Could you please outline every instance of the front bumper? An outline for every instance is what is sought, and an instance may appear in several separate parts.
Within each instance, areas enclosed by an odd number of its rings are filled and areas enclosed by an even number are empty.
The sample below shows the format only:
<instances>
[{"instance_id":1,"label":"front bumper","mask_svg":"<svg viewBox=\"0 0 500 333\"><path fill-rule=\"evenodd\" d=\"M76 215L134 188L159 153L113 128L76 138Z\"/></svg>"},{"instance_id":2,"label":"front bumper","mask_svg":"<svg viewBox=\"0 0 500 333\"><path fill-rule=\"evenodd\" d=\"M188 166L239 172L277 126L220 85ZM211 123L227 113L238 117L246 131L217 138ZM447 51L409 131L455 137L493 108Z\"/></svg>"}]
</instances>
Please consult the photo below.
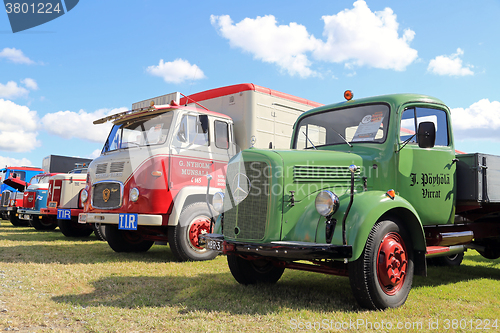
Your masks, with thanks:
<instances>
[{"instance_id":1,"label":"front bumper","mask_svg":"<svg viewBox=\"0 0 500 333\"><path fill-rule=\"evenodd\" d=\"M108 213L80 213L78 221L80 223L91 223L110 224L114 224L118 225L120 220L120 214ZM155 215L137 214L137 225L150 226L162 226L163 220L163 215Z\"/></svg>"},{"instance_id":2,"label":"front bumper","mask_svg":"<svg viewBox=\"0 0 500 333\"><path fill-rule=\"evenodd\" d=\"M59 216L58 211L64 210L65 211L70 211L70 215L73 217L74 216L78 217L81 212L82 214L83 210L84 209L74 208L42 208L39 212L43 215L52 215Z\"/></svg>"},{"instance_id":3,"label":"front bumper","mask_svg":"<svg viewBox=\"0 0 500 333\"><path fill-rule=\"evenodd\" d=\"M310 260L333 259L344 259L352 257L352 245L339 245L323 244L303 242L278 241L267 243L253 243L230 240L226 240L223 235L217 234L205 234L200 236L199 245L203 247L210 243L209 248L226 254L238 254L259 256L287 260Z\"/></svg>"}]
</instances>

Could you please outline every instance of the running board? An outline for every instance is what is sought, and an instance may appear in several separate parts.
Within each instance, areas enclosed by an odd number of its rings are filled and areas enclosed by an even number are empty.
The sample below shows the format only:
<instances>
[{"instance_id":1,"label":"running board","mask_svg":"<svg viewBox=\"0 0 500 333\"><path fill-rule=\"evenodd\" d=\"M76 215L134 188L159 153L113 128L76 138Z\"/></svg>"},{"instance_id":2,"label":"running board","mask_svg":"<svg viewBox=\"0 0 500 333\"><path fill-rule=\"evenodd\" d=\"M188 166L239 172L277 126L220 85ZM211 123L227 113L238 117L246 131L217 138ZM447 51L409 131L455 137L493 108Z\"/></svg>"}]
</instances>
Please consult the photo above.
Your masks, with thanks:
<instances>
[{"instance_id":1,"label":"running board","mask_svg":"<svg viewBox=\"0 0 500 333\"><path fill-rule=\"evenodd\" d=\"M444 256L448 256L461 253L465 251L466 249L464 245L455 245L453 246L429 246L427 247L426 258L439 257Z\"/></svg>"}]
</instances>

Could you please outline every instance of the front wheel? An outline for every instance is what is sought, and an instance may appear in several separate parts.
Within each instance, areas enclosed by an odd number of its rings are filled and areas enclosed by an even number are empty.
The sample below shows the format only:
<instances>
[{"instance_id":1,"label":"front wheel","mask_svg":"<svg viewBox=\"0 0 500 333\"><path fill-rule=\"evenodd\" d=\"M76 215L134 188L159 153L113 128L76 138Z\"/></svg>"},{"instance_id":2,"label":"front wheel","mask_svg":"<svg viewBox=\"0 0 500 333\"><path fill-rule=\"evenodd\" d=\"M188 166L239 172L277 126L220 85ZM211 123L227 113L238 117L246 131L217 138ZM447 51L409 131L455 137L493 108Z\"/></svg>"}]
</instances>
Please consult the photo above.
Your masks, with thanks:
<instances>
[{"instance_id":1,"label":"front wheel","mask_svg":"<svg viewBox=\"0 0 500 333\"><path fill-rule=\"evenodd\" d=\"M362 307L370 309L381 309L398 307L404 304L408 296L412 284L414 268L413 259L413 251L411 239L399 222L392 220L376 222L370 233L363 252L359 258L349 264L349 277L352 290L357 301Z\"/></svg>"},{"instance_id":2,"label":"front wheel","mask_svg":"<svg viewBox=\"0 0 500 333\"><path fill-rule=\"evenodd\" d=\"M51 218L48 216L42 216L40 219L39 216L33 215L32 214L30 221L30 223L36 230L41 231L48 231L53 230L57 227L57 223Z\"/></svg>"},{"instance_id":3,"label":"front wheel","mask_svg":"<svg viewBox=\"0 0 500 333\"><path fill-rule=\"evenodd\" d=\"M29 226L29 221L19 219L19 218L15 212L9 212L7 215L7 216L10 221L12 225L17 226Z\"/></svg>"},{"instance_id":4,"label":"front wheel","mask_svg":"<svg viewBox=\"0 0 500 333\"><path fill-rule=\"evenodd\" d=\"M105 225L105 234L106 240L111 248L116 252L145 252L149 250L155 242L152 241L144 240L142 236L138 231L122 230L118 229L117 225Z\"/></svg>"},{"instance_id":5,"label":"front wheel","mask_svg":"<svg viewBox=\"0 0 500 333\"><path fill-rule=\"evenodd\" d=\"M69 237L88 237L94 230L87 224L82 224L78 223L77 219L73 218L70 220L62 220L60 219L56 221L60 229L64 236Z\"/></svg>"},{"instance_id":6,"label":"front wheel","mask_svg":"<svg viewBox=\"0 0 500 333\"><path fill-rule=\"evenodd\" d=\"M197 261L214 259L218 254L216 251L208 250L198 245L199 236L210 232L210 218L211 214L206 203L200 202L189 205L180 214L178 225L169 227L168 236L170 248L175 258L180 261Z\"/></svg>"},{"instance_id":7,"label":"front wheel","mask_svg":"<svg viewBox=\"0 0 500 333\"><path fill-rule=\"evenodd\" d=\"M260 283L275 284L281 277L285 268L276 266L271 261L263 259L248 260L236 255L227 255L228 266L233 276L238 283L246 285Z\"/></svg>"}]
</instances>

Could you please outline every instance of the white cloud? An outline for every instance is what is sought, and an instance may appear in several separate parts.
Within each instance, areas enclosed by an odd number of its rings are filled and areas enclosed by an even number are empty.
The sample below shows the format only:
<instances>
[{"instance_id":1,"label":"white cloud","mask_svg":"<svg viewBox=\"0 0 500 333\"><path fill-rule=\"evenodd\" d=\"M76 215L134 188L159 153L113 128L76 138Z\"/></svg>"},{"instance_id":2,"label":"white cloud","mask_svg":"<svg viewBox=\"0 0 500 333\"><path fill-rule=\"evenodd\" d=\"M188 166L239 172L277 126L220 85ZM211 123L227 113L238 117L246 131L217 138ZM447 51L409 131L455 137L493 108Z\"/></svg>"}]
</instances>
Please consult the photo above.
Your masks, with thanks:
<instances>
[{"instance_id":1,"label":"white cloud","mask_svg":"<svg viewBox=\"0 0 500 333\"><path fill-rule=\"evenodd\" d=\"M78 138L94 142L101 143L105 141L113 124L109 122L102 124L94 125L93 121L103 117L128 110L123 106L122 108L110 109L100 109L92 113L88 113L83 110L77 112L69 111L61 111L46 114L40 121L40 126L46 131L51 134L59 136L66 139L74 138Z\"/></svg>"},{"instance_id":2,"label":"white cloud","mask_svg":"<svg viewBox=\"0 0 500 333\"><path fill-rule=\"evenodd\" d=\"M205 78L203 71L196 65L191 65L188 61L179 58L171 62L165 62L161 59L158 66L149 66L147 70L150 74L161 77L168 83L181 83L187 80L197 80Z\"/></svg>"},{"instance_id":3,"label":"white cloud","mask_svg":"<svg viewBox=\"0 0 500 333\"><path fill-rule=\"evenodd\" d=\"M5 85L0 83L0 98L7 98L12 99L23 96L27 96L29 92L28 90L23 87L19 87L17 83L13 81L9 81Z\"/></svg>"},{"instance_id":4,"label":"white cloud","mask_svg":"<svg viewBox=\"0 0 500 333\"><path fill-rule=\"evenodd\" d=\"M101 152L101 149L97 149L93 151L87 158L94 159L100 156ZM103 141L104 143L104 140Z\"/></svg>"},{"instance_id":5,"label":"white cloud","mask_svg":"<svg viewBox=\"0 0 500 333\"><path fill-rule=\"evenodd\" d=\"M39 89L38 85L35 80L30 78L27 78L21 81L27 88L28 88L32 90L37 90Z\"/></svg>"},{"instance_id":6,"label":"white cloud","mask_svg":"<svg viewBox=\"0 0 500 333\"><path fill-rule=\"evenodd\" d=\"M357 66L365 66L402 71L417 58L417 51L408 46L415 36L414 30L406 29L399 37L397 18L391 9L387 8L382 11L372 12L364 0L358 0L353 5L353 9L346 9L335 15L323 16L325 41L316 38L308 32L306 27L294 22L284 25L278 25L274 16L270 15L253 19L247 17L235 25L229 15L217 16L211 15L211 23L224 38L228 39L231 46L241 49L254 55L255 59L270 63L274 63L291 75L298 75L302 77L314 76L319 74L310 68L313 64L307 54L312 54L314 59L327 62L340 63L351 69Z\"/></svg>"},{"instance_id":7,"label":"white cloud","mask_svg":"<svg viewBox=\"0 0 500 333\"><path fill-rule=\"evenodd\" d=\"M22 51L14 48L4 48L0 53L0 58L5 58L11 61L12 62L22 64L32 64L35 62L30 59L24 55Z\"/></svg>"},{"instance_id":8,"label":"white cloud","mask_svg":"<svg viewBox=\"0 0 500 333\"><path fill-rule=\"evenodd\" d=\"M451 110L452 121L456 140L473 139L478 139L485 138L500 141L500 131L497 130L500 128L500 102L496 101L491 102L487 99L483 99L466 108L456 108Z\"/></svg>"},{"instance_id":9,"label":"white cloud","mask_svg":"<svg viewBox=\"0 0 500 333\"><path fill-rule=\"evenodd\" d=\"M2 168L6 166L32 166L32 162L29 160L25 158L19 159L12 158L10 157L6 157L0 156L0 167Z\"/></svg>"},{"instance_id":10,"label":"white cloud","mask_svg":"<svg viewBox=\"0 0 500 333\"><path fill-rule=\"evenodd\" d=\"M0 150L19 152L28 152L41 145L37 138L37 111L31 111L28 107L15 104L12 101L0 99Z\"/></svg>"},{"instance_id":11,"label":"white cloud","mask_svg":"<svg viewBox=\"0 0 500 333\"><path fill-rule=\"evenodd\" d=\"M211 22L212 24L224 38L228 39L231 46L236 48L240 48L254 55L254 58L265 62L277 64L280 68L286 70L291 75L298 75L302 77L306 77L316 75L316 73L310 69L311 62L307 57L305 53L310 52L319 46L321 42L308 33L305 26L293 22L288 25L277 25L277 21L273 15L259 16L255 19L247 18L238 23L234 24L229 15L217 16L211 15Z\"/></svg>"},{"instance_id":12,"label":"white cloud","mask_svg":"<svg viewBox=\"0 0 500 333\"><path fill-rule=\"evenodd\" d=\"M465 52L459 48L458 48L456 53L449 56L444 55L438 56L430 61L428 68L428 71L438 75L461 76L472 75L475 73L472 71L473 65L468 65L464 66L461 57Z\"/></svg>"},{"instance_id":13,"label":"white cloud","mask_svg":"<svg viewBox=\"0 0 500 333\"><path fill-rule=\"evenodd\" d=\"M401 38L398 32L399 26L396 16L390 7L380 11L371 12L365 1L359 0L353 4L354 9L346 9L335 15L321 17L325 24L323 35L328 39L313 53L315 57L320 60L338 63L344 63L348 66L366 66L384 69L391 69L399 71L405 70L407 66L417 59L417 51L409 46L415 35L415 31L408 29L404 30Z\"/></svg>"}]
</instances>

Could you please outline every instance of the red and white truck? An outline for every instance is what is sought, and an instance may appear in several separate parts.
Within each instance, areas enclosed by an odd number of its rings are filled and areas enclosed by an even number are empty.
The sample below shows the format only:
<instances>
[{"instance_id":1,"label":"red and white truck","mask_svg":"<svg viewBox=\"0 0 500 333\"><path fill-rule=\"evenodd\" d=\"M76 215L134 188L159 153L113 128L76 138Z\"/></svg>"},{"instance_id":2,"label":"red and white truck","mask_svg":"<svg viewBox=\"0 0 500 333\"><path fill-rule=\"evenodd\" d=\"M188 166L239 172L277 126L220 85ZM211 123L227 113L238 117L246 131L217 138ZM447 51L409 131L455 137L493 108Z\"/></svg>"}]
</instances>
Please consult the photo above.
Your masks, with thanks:
<instances>
[{"instance_id":1,"label":"red and white truck","mask_svg":"<svg viewBox=\"0 0 500 333\"><path fill-rule=\"evenodd\" d=\"M86 186L81 195L84 211L79 217L79 222L104 225L106 239L112 249L118 252L134 252L147 251L155 242L168 243L173 254L180 261L213 259L217 253L198 246L198 235L210 232L210 217L215 214L206 199L225 187L227 162L241 148L289 148L293 124L300 114L321 104L252 84L239 84L201 92L186 97L178 92L135 103L130 111L124 112L95 121L95 125L113 120L114 125L101 153L89 166Z\"/></svg>"},{"instance_id":2,"label":"red and white truck","mask_svg":"<svg viewBox=\"0 0 500 333\"><path fill-rule=\"evenodd\" d=\"M87 237L94 231L91 225L87 225L78 223L78 217L79 213L83 212L83 208L80 198L80 193L86 185L87 173L87 168L77 168L68 173L55 175L50 178L48 188L48 193L46 201L48 205L40 210L41 216L52 224L52 229L58 226L61 232L67 237ZM96 237L100 238L100 234L96 233Z\"/></svg>"}]
</instances>

